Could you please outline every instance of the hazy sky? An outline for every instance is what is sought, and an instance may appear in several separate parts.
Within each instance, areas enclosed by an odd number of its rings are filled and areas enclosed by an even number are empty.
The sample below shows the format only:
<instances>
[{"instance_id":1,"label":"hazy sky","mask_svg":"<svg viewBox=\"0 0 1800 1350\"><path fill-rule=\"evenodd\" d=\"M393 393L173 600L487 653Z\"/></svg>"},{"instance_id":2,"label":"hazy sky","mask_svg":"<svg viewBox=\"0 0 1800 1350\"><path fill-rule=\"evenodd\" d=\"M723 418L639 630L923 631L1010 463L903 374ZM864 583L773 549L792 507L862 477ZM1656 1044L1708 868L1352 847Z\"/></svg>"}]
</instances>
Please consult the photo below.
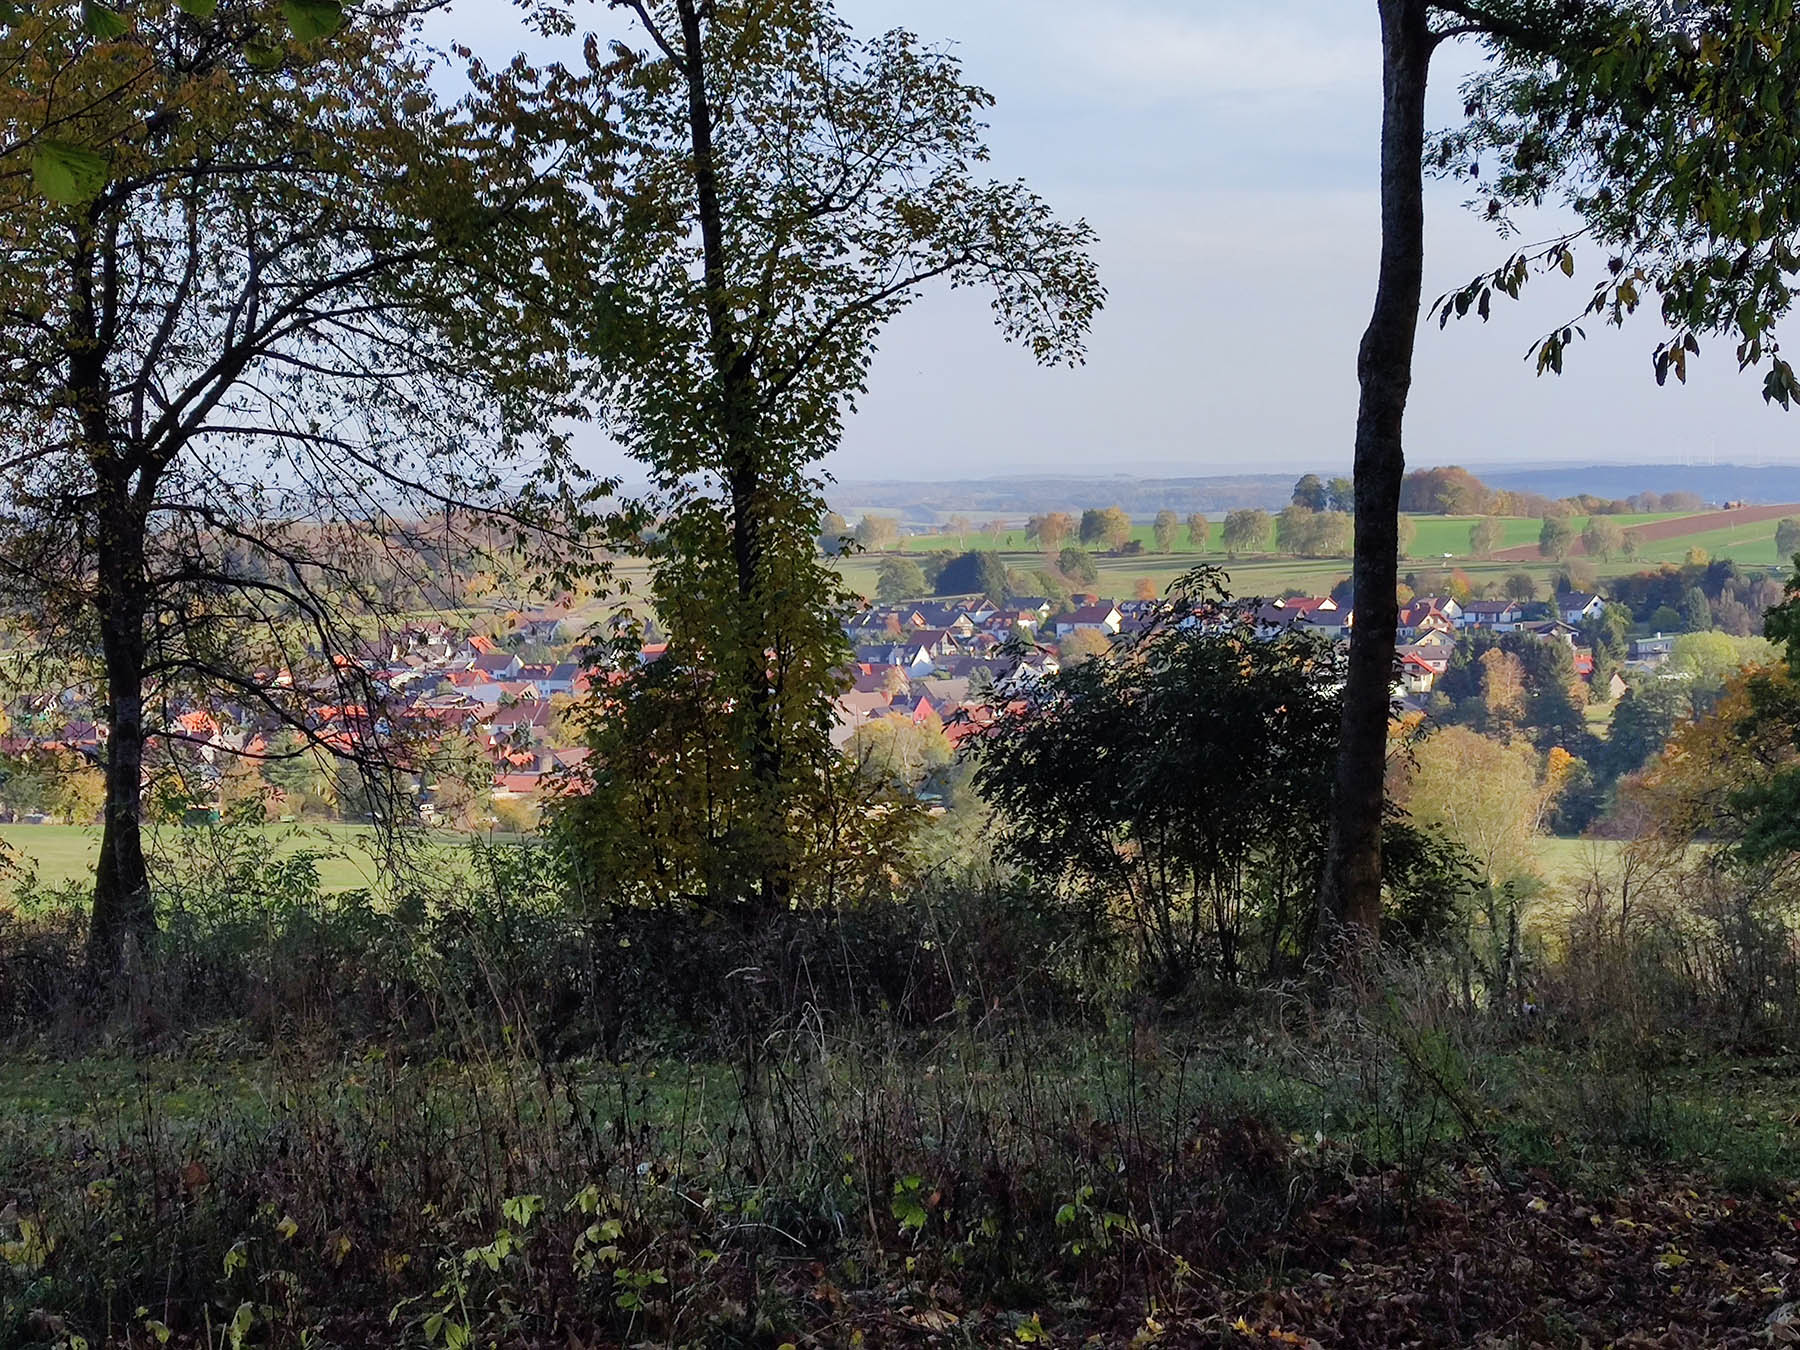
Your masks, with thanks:
<instances>
[{"instance_id":1,"label":"hazy sky","mask_svg":"<svg viewBox=\"0 0 1800 1350\"><path fill-rule=\"evenodd\" d=\"M840 478L974 477L1033 472L1178 474L1349 466L1355 407L1354 355L1375 287L1380 69L1374 0L839 0L842 14L864 32L904 25L928 39L955 41L970 77L999 97L991 116L995 177L1023 177L1067 216L1085 216L1100 233L1098 259L1110 296L1083 368L1044 370L999 337L975 293L929 293L887 335L862 404L829 468ZM1800 416L1763 408L1759 375L1737 373L1729 344L1714 344L1691 369L1688 387L1655 388L1648 355L1661 333L1646 310L1622 331L1592 327L1560 378L1537 378L1522 356L1537 332L1579 311L1591 272L1570 282L1542 279L1486 326L1472 320L1423 331L1407 437L1411 463L1618 460L1777 462L1800 461ZM1504 259L1507 246L1462 208L1460 188L1433 187L1428 221L1427 300ZM498 0L462 0L455 22L490 57L509 52L519 40ZM1474 51L1439 56L1433 125L1445 125L1457 111L1456 82ZM595 22L625 23L596 6Z\"/></svg>"}]
</instances>

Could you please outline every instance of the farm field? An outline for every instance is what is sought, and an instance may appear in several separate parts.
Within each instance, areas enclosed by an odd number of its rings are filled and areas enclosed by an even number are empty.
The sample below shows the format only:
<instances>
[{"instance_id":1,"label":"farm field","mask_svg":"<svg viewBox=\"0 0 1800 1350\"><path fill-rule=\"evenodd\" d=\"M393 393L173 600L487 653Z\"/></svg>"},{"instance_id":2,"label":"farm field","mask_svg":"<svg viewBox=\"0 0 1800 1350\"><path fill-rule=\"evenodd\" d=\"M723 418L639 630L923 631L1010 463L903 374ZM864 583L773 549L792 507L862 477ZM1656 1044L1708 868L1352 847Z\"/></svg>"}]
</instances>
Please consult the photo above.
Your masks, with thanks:
<instances>
[{"instance_id":1,"label":"farm field","mask_svg":"<svg viewBox=\"0 0 1800 1350\"><path fill-rule=\"evenodd\" d=\"M1234 592L1243 596L1276 596L1290 589L1323 594L1349 574L1349 558L1307 559L1275 554L1246 555L1232 560L1216 547L1216 522L1213 547L1202 553L1187 548L1184 525L1174 552L1093 557L1100 577L1093 590L1117 598L1129 596L1141 580L1149 580L1159 593L1192 567L1208 562L1228 571ZM1478 585L1525 571L1546 594L1551 581L1565 565L1535 555L1541 522L1526 518L1505 518L1502 546L1515 556L1478 561L1468 557L1468 535L1477 517L1414 516L1415 539L1401 566L1402 575L1446 564L1445 554ZM1699 547L1715 558L1728 557L1747 567L1776 566L1773 520L1756 519L1722 529L1699 530L1647 543L1641 558L1598 564L1604 575L1620 575L1665 562L1682 562L1690 548ZM909 536L901 541L900 550L914 554L940 550L993 549L1008 568L1027 573L1045 566L1045 553L1025 543L1021 529L1002 533L971 532L966 535ZM865 596L874 595L881 553L863 553L840 559L838 566L849 587ZM1670 514L1627 514L1607 518L1625 528L1679 522L1684 517ZM1150 545L1152 529L1140 524L1133 537ZM1571 524L1579 533L1589 517L1574 517ZM1695 520L1715 522L1720 513L1706 513Z\"/></svg>"},{"instance_id":2,"label":"farm field","mask_svg":"<svg viewBox=\"0 0 1800 1350\"><path fill-rule=\"evenodd\" d=\"M1765 521L1686 535L1674 540L1653 542L1645 546L1640 561L1647 563L1681 563L1690 548L1700 548L1713 558L1730 558L1742 566L1773 566L1788 561L1777 557L1774 523Z\"/></svg>"},{"instance_id":3,"label":"farm field","mask_svg":"<svg viewBox=\"0 0 1800 1350\"><path fill-rule=\"evenodd\" d=\"M995 532L972 530L962 535L947 533L902 536L898 551L914 554L945 550L959 552L978 550L1036 552L1035 544L1027 538L1022 525L1009 530ZM1469 556L1469 532L1480 516L1413 515L1417 532L1412 552L1419 557L1438 557L1447 552L1460 559ZM1504 531L1501 547L1535 546L1542 522L1531 518L1502 517ZM1178 528L1173 557L1224 556L1218 546L1220 517L1213 518L1210 547L1202 552L1188 545L1185 517ZM1626 528L1680 517L1666 514L1631 514L1609 517ZM1148 549L1154 548L1154 529L1141 521L1133 529L1132 538ZM1572 517L1576 530L1586 527L1589 517Z\"/></svg>"}]
</instances>

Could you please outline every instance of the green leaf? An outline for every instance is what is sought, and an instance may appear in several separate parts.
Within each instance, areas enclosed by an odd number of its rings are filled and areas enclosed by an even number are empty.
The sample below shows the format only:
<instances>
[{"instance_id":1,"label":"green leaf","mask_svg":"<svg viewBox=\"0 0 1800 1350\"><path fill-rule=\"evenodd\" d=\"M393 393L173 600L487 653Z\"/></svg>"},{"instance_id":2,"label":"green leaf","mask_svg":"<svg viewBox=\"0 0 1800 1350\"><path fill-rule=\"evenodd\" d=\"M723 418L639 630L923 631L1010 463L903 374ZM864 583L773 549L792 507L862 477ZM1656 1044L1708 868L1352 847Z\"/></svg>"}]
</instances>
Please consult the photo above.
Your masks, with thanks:
<instances>
[{"instance_id":1,"label":"green leaf","mask_svg":"<svg viewBox=\"0 0 1800 1350\"><path fill-rule=\"evenodd\" d=\"M90 200L104 188L107 177L107 161L101 154L68 142L47 139L35 148L32 163L33 178L38 188L50 200L66 205L78 205Z\"/></svg>"},{"instance_id":2,"label":"green leaf","mask_svg":"<svg viewBox=\"0 0 1800 1350\"><path fill-rule=\"evenodd\" d=\"M10 0L0 0L0 26L14 24L22 18L24 12L19 5Z\"/></svg>"},{"instance_id":3,"label":"green leaf","mask_svg":"<svg viewBox=\"0 0 1800 1350\"><path fill-rule=\"evenodd\" d=\"M118 12L88 0L83 5L82 14L84 26L90 34L103 40L115 39L126 35L131 30L128 21Z\"/></svg>"},{"instance_id":4,"label":"green leaf","mask_svg":"<svg viewBox=\"0 0 1800 1350\"><path fill-rule=\"evenodd\" d=\"M218 0L177 0L179 9L184 13L194 18L203 19L209 18L216 12Z\"/></svg>"},{"instance_id":5,"label":"green leaf","mask_svg":"<svg viewBox=\"0 0 1800 1350\"><path fill-rule=\"evenodd\" d=\"M284 0L283 13L296 38L303 42L311 41L327 36L340 26L344 17L342 4L335 0Z\"/></svg>"},{"instance_id":6,"label":"green leaf","mask_svg":"<svg viewBox=\"0 0 1800 1350\"><path fill-rule=\"evenodd\" d=\"M263 71L272 71L280 67L286 53L281 45L261 43L250 43L244 48L246 60L253 68Z\"/></svg>"}]
</instances>

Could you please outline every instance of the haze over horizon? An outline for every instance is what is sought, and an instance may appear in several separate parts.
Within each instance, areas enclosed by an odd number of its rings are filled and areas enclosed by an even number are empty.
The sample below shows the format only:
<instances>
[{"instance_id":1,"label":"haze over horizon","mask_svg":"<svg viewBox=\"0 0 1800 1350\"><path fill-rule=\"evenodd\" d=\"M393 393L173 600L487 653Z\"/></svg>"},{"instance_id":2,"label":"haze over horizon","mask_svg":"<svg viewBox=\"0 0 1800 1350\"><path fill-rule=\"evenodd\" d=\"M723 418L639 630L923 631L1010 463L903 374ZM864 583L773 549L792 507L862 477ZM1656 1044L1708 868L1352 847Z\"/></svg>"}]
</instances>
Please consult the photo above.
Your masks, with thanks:
<instances>
[{"instance_id":1,"label":"haze over horizon","mask_svg":"<svg viewBox=\"0 0 1800 1350\"><path fill-rule=\"evenodd\" d=\"M990 115L994 177L1024 179L1066 216L1086 216L1101 235L1097 255L1110 296L1081 369L1041 369L1001 339L974 292L933 291L890 329L841 449L825 465L840 480L966 478L1020 474L1183 476L1348 468L1356 403L1355 356L1375 287L1380 77L1375 7L1332 0L1218 0L1206 6L1161 0L841 0L840 13L865 34L903 25L930 41L953 41L970 77L1000 100ZM1519 304L1497 303L1493 321L1424 325L1408 424L1409 462L1479 466L1640 462L1800 464L1800 416L1763 406L1759 374L1738 372L1729 342L1709 344L1684 387L1656 388L1649 356L1662 331L1650 305L1620 332L1590 323L1563 376L1539 378L1522 356L1537 334L1580 313L1602 254L1578 248L1576 279L1539 278ZM1428 299L1502 262L1510 245L1463 208L1456 184L1430 187L1426 292ZM457 35L490 60L503 60L527 39L509 8L467 2L435 31ZM1431 123L1446 126L1459 114L1458 78L1477 58L1475 48L1440 55ZM587 19L602 33L624 33L626 18L596 6ZM627 465L596 433L589 457L610 471Z\"/></svg>"}]
</instances>

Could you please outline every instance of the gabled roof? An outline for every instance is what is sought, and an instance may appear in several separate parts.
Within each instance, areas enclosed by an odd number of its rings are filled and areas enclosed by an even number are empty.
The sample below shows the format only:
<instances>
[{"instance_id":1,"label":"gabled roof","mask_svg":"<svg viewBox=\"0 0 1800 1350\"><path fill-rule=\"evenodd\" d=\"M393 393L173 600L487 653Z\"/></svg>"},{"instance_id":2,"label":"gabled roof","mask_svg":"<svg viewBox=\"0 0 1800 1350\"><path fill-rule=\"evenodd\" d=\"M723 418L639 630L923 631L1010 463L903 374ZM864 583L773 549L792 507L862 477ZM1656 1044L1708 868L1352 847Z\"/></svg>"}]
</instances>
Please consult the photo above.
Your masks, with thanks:
<instances>
[{"instance_id":1,"label":"gabled roof","mask_svg":"<svg viewBox=\"0 0 1800 1350\"><path fill-rule=\"evenodd\" d=\"M1119 617L1117 607L1109 602L1084 605L1074 610L1066 622L1072 623L1105 623Z\"/></svg>"}]
</instances>

